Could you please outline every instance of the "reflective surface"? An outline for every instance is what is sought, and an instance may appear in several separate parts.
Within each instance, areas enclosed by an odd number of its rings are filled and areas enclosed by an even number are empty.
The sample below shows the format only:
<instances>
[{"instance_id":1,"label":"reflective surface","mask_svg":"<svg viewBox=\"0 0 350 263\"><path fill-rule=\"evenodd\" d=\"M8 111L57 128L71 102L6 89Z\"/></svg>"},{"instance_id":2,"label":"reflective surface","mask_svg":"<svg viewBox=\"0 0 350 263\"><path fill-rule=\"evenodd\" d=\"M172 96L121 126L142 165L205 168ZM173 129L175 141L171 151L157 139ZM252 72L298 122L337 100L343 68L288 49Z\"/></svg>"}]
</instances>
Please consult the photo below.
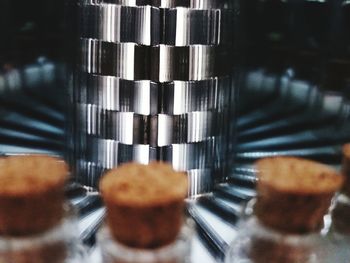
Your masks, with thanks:
<instances>
[{"instance_id":1,"label":"reflective surface","mask_svg":"<svg viewBox=\"0 0 350 263\"><path fill-rule=\"evenodd\" d=\"M232 36L229 30L232 25L233 15L233 10L228 9L221 11L217 8L213 9L198 9L196 6L195 9L181 8L169 8L163 9L157 8L157 4L152 6L143 4L136 6L123 3L116 4L119 1L115 1L115 4L88 4L81 3L80 13L85 14L81 17L82 31L81 36L85 38L98 39L108 42L121 43L131 42L149 46L162 44L174 46L203 45L231 44L232 40Z\"/></svg>"},{"instance_id":2,"label":"reflective surface","mask_svg":"<svg viewBox=\"0 0 350 263\"><path fill-rule=\"evenodd\" d=\"M215 187L211 193L192 202L189 206L189 212L198 226L197 244L194 249L193 262L214 262L223 258L225 250L235 236L242 202L254 196L255 174L253 162L260 157L279 155L294 155L321 161L339 168L341 156L341 144L350 141L349 112L349 88L347 79L349 75L349 5L348 1L266 1L255 0L242 2L248 5L243 9L245 41L241 53L249 54L239 83L240 91L237 130L236 164L227 175L227 183ZM62 92L64 86L59 53L63 50L62 42L75 36L63 35L58 28L63 16L60 10L61 1L21 1L1 0L0 5L2 38L0 56L0 150L1 154L14 154L26 152L36 152L63 155L64 141L65 112L64 99ZM206 104L209 109L224 107L214 104L210 105L208 98L216 96L221 79L217 78L218 84L182 80L161 84L160 92L170 91L161 98L165 103L158 104L152 100L154 90L153 81L122 81L114 76L108 76L99 89L85 89L99 96L81 93L80 103L97 105L106 110L118 110L122 112L133 112L140 115L149 115L156 111L151 105L161 105L164 115L181 115L189 111L205 111ZM84 187L73 185L66 191L73 203L79 210L79 232L83 240L90 245L94 243L94 234L101 223L104 212L101 201L97 195L88 193ZM191 170L194 192L200 191L196 187L209 189L212 185L210 176L204 176L207 180L203 180L201 173L211 173L205 168ZM142 160L152 153L153 147L145 146L149 150L133 149L127 144L127 154L133 154ZM86 179L94 183L93 169L100 168L93 162L87 162ZM31 21L40 25L38 30L20 31L21 26ZM144 103L132 99L129 91L144 97ZM184 6L201 1L175 1ZM141 5L141 1L126 1L132 6ZM201 87L205 87L205 93L210 95L201 97ZM220 5L223 1L202 1ZM121 100L118 92L124 93L125 100ZM27 39L30 43L17 40ZM15 8L20 3L23 8ZM184 98L193 101L187 103ZM69 25L73 30L73 22ZM174 149L167 147L169 152ZM182 99L175 100L180 95ZM175 2L165 1L170 4Z\"/></svg>"},{"instance_id":3,"label":"reflective surface","mask_svg":"<svg viewBox=\"0 0 350 263\"><path fill-rule=\"evenodd\" d=\"M225 258L225 263L257 263L261 262L292 263L302 262L307 263L319 263L344 262L339 258L337 258L337 252L336 247L331 245L330 241L316 234L296 235L285 235L268 228L261 224L256 217L248 218L243 224L239 225L240 229L237 237L232 244Z\"/></svg>"},{"instance_id":4,"label":"reflective surface","mask_svg":"<svg viewBox=\"0 0 350 263\"><path fill-rule=\"evenodd\" d=\"M125 162L134 161L145 163L155 160L170 162L175 169L187 172L190 179L189 196L198 195L211 189L214 182L223 182L224 174L233 159L233 152L227 147L234 145L234 136L233 132L236 89L234 85L234 47L233 42L234 30L231 30L236 10L232 7L206 2L192 2L190 6L174 6L169 1L165 7L163 2L111 1L79 1L80 29L78 72L75 76L76 82L71 94L72 116L72 132L73 146L75 153L72 158L76 168L74 172L79 181L95 188L102 172Z\"/></svg>"},{"instance_id":5,"label":"reflective surface","mask_svg":"<svg viewBox=\"0 0 350 263\"><path fill-rule=\"evenodd\" d=\"M185 222L177 238L171 243L163 247L152 249L139 249L125 246L112 238L109 228L105 226L102 227L97 235L98 244L101 249L102 258L104 263L120 263L126 262L139 263L165 263L169 262L178 263L190 263L191 246L193 233L193 224L189 220L188 224Z\"/></svg>"}]
</instances>

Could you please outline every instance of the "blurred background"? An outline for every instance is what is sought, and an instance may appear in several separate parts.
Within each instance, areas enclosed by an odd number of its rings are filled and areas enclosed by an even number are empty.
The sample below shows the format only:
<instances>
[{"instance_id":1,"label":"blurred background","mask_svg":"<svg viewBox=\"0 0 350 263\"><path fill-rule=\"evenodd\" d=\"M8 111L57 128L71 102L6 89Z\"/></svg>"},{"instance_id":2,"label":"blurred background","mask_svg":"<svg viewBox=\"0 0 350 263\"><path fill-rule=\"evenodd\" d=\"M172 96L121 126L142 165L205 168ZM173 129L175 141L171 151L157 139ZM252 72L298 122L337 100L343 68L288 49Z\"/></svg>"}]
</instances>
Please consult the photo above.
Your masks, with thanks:
<instances>
[{"instance_id":1,"label":"blurred background","mask_svg":"<svg viewBox=\"0 0 350 263\"><path fill-rule=\"evenodd\" d=\"M335 146L348 139L343 131L344 121L347 117L349 89L349 41L350 3L344 0L320 1L262 1L257 0L240 3L240 20L235 22L241 32L236 42L239 46L240 58L240 77L236 79L240 87L238 130L238 142L243 144L237 148L239 160L244 161L244 156L254 158L252 154L246 155L259 149L258 154L276 150L310 149L310 147ZM63 153L64 139L64 123L67 86L74 64L77 35L77 9L75 0L63 1L17 1L3 0L0 4L0 27L1 31L0 56L1 131L0 133L1 153L12 153L36 150ZM266 141L267 138L279 137L283 135L292 136L290 140L285 139ZM310 136L298 141L302 131L309 131ZM296 123L296 116L301 116Z\"/></svg>"},{"instance_id":2,"label":"blurred background","mask_svg":"<svg viewBox=\"0 0 350 263\"><path fill-rule=\"evenodd\" d=\"M236 143L232 146L235 150L235 160L225 182L215 187L213 192L198 198L190 211L199 227L199 232L204 245L214 257L220 258L232 235L242 202L254 196L255 176L253 162L260 157L280 155L294 155L316 160L339 167L341 158L341 146L350 139L350 2L346 0L317 1L313 0L252 0L239 2L239 17L232 30L238 30L237 47L237 73L235 83L238 88L236 134ZM68 87L73 81L77 35L77 14L76 1L38 0L33 1L17 0L0 0L0 155L26 153L46 153L65 156L70 152L65 133L67 129ZM83 216L100 208L101 202L96 198L81 204ZM89 243L99 219L95 219L96 225L87 225L81 232ZM210 222L216 222L215 232ZM222 228L216 226L222 222Z\"/></svg>"},{"instance_id":3,"label":"blurred background","mask_svg":"<svg viewBox=\"0 0 350 263\"><path fill-rule=\"evenodd\" d=\"M69 16L65 10L72 10L65 7L64 1L13 1L5 0L0 2L0 29L1 33L0 56L0 154L7 154L29 152L45 152L62 155L64 151L64 144L65 106L67 102L65 98L66 90L68 58L73 58L68 45L75 36L69 36L70 28L64 26ZM66 2L67 6L71 2Z\"/></svg>"}]
</instances>

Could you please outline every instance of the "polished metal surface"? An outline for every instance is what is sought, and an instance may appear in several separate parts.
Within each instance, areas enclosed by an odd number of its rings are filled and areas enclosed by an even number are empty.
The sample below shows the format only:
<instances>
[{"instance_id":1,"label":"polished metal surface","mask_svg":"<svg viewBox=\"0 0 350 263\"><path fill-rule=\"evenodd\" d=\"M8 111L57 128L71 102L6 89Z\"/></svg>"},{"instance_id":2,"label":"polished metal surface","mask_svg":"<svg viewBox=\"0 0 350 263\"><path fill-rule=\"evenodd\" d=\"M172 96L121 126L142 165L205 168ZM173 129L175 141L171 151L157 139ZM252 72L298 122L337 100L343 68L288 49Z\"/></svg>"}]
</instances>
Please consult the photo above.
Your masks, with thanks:
<instances>
[{"instance_id":1,"label":"polished metal surface","mask_svg":"<svg viewBox=\"0 0 350 263\"><path fill-rule=\"evenodd\" d=\"M135 7L110 4L105 4L101 5L82 5L80 10L83 15L81 17L81 36L86 38L99 39L103 41L119 43L128 42L137 43L145 45L159 44L159 34L157 34L158 25L160 17L160 10L150 6Z\"/></svg>"},{"instance_id":2,"label":"polished metal surface","mask_svg":"<svg viewBox=\"0 0 350 263\"><path fill-rule=\"evenodd\" d=\"M133 81L110 76L104 76L92 74L81 74L80 84L76 90L77 102L96 105L103 109L124 112L132 112L143 115L153 115L159 113L170 115L178 115L190 112L203 111L214 111L223 112L226 108L230 106L230 90L232 81L230 76L212 78L200 81L176 81L159 83L147 80Z\"/></svg>"},{"instance_id":3,"label":"polished metal surface","mask_svg":"<svg viewBox=\"0 0 350 263\"><path fill-rule=\"evenodd\" d=\"M222 150L223 148L218 139L210 138L204 141L193 143L173 144L161 147L155 147L145 144L127 144L114 140L100 138L91 135L86 136L85 155L86 160L98 164L99 168L109 169L129 160L134 160L146 164L153 160L158 159L164 161L171 162L176 170L189 170L214 168L215 163L213 162L212 157L213 153Z\"/></svg>"},{"instance_id":4,"label":"polished metal surface","mask_svg":"<svg viewBox=\"0 0 350 263\"><path fill-rule=\"evenodd\" d=\"M188 170L190 182L190 195L211 191L190 203L189 212L196 222L198 235L202 244L195 239L192 259L194 263L221 262L234 235L241 204L253 196L256 179L253 163L259 158L280 155L294 155L323 162L339 168L342 144L350 141L350 108L347 77L348 61L349 56L337 46L343 42L332 33L335 28L346 40L344 47L347 51L348 41L344 32L350 27L343 24L348 14L349 1L266 1L241 1L248 4L251 24L244 32L249 34L254 43L248 51L249 55L254 56L252 68L247 68L240 92L240 105L237 127L236 165L227 175L227 183L213 188L213 181L217 180L210 168ZM53 77L40 65L29 65L0 72L0 127L0 155L24 153L43 153L63 156L64 142L64 108L57 103L65 100L51 88L57 85L57 90L63 91L64 84L59 81L56 63ZM85 89L74 90L74 109L81 103L91 104L114 111L131 112L142 115L179 115L194 111L210 111L225 105L210 103L224 85L212 84L217 78L195 82L178 81L161 83L142 80L136 85L131 81L105 76L123 84L93 84ZM86 244L94 245L94 234L103 221L104 210L96 192L92 193L88 185L97 186L99 178L104 170L97 162L87 161L85 148L92 142L84 131L75 134L79 142L75 153L84 185L66 192L79 213L79 233ZM155 148L146 145L143 151L143 146L121 145L126 157L147 162L163 150L167 150L169 160L173 160L171 153L182 153L184 150L172 150L172 145ZM115 163L115 150L101 157L107 166ZM283 28L280 36L289 36L288 43L277 42L286 38L276 38L276 28ZM322 7L331 3L334 17L328 17ZM274 16L267 9L277 10L279 14L288 12L289 16ZM137 101L132 99L131 92L143 92L151 95L137 95ZM274 54L265 49L270 44L276 48ZM184 1L166 1L165 4L178 5ZM304 8L303 3L315 5L317 9ZM44 15L44 28L51 29ZM332 81L325 83L318 78L324 80L332 76ZM299 49L305 43L312 49ZM45 47L40 36L40 48ZM333 51L332 42L338 47ZM258 12L265 12L264 16L259 16ZM284 7L282 12L275 6ZM183 166L183 161L179 159L178 164ZM319 51L324 52L326 56L319 55ZM194 163L186 167L193 167L198 164ZM156 98L157 104L149 98ZM93 258L91 262L101 262ZM11 3L16 2L8 0L3 2ZM289 10L284 8L291 3ZM182 6L189 5L187 0ZM136 4L147 1L135 1ZM302 23L310 20L314 23ZM335 5L342 5L338 10ZM299 12L296 17L292 12ZM90 251L97 251L93 246ZM120 92L113 93L114 88ZM1 10L6 14L6 8ZM275 64L276 60L282 64ZM326 90L333 89L333 93Z\"/></svg>"},{"instance_id":5,"label":"polished metal surface","mask_svg":"<svg viewBox=\"0 0 350 263\"><path fill-rule=\"evenodd\" d=\"M151 116L149 115L142 115L131 112L123 112L106 110L91 104L79 104L77 110L77 118L80 122L78 124L83 132L89 135L93 135L100 138L112 139L125 144L148 144L152 146L163 146L170 145L174 143L189 143L202 141L213 136L220 136L220 127L218 121L223 118L218 115L221 113L207 112L191 112L180 115L173 115L159 114Z\"/></svg>"},{"instance_id":6,"label":"polished metal surface","mask_svg":"<svg viewBox=\"0 0 350 263\"><path fill-rule=\"evenodd\" d=\"M158 111L158 92L159 88L157 83L148 80L132 81L115 77L89 74L83 75L82 73L81 78L81 83L77 92L77 102L96 105L105 110L124 112L133 112L137 114L145 115L156 114Z\"/></svg>"},{"instance_id":7,"label":"polished metal surface","mask_svg":"<svg viewBox=\"0 0 350 263\"><path fill-rule=\"evenodd\" d=\"M99 39L100 41L119 43L136 43L144 45L157 45L162 44L176 46L201 45L207 45L232 44L232 34L231 30L233 18L233 10L211 9L199 10L180 7L176 8L157 8L149 5L143 6L129 6L110 4L95 5L81 5L81 13L84 14L81 18L82 30L81 36L85 38Z\"/></svg>"},{"instance_id":8,"label":"polished metal surface","mask_svg":"<svg viewBox=\"0 0 350 263\"><path fill-rule=\"evenodd\" d=\"M293 155L320 161L339 167L340 163L342 144L349 141L349 132L350 104L348 99L338 92L329 92L321 90L305 80L290 78L290 83L295 83L312 92L303 92L302 94L313 94L307 99L295 96L290 91L275 95L275 90L281 88L271 79L281 79L280 75L258 70L261 74L254 86L250 83L242 92L243 100L248 101L253 90L259 86L255 104L249 104L250 109L246 112L240 114L238 121L238 132L237 166L228 174L227 183L213 188L212 169L206 168L188 170L190 185L189 194L194 195L212 190L212 193L198 197L194 202L190 201L189 212L196 222L199 237L205 245L200 249L194 262L202 262L205 255L207 260L210 255L218 260L224 256L227 246L235 234L236 224L242 202L253 196L256 180L254 167L252 163L258 158L279 155ZM41 153L61 155L57 150L53 151L48 145L43 145L36 141L28 140L26 144L23 135L30 134L52 142L56 140L63 142L63 138L53 136L56 129L63 135L63 123L54 125L57 120L57 114L63 118L62 112L54 112L54 105L48 101L41 101L36 99L43 91L29 95L14 93L6 88L3 104L0 135L2 139L0 155L9 155L21 153ZM94 245L94 234L103 221L104 210L98 197L95 193L88 193L88 188L76 184L67 186L67 193L72 203L77 209L79 217L79 234L87 245ZM88 161L87 157L82 155L79 164L80 173L84 175L85 182L89 185L98 185L98 180L105 168L97 162ZM136 149L130 145L123 145L119 152L127 153L129 157L146 163L150 161L153 154L157 155L157 149L147 146L146 150ZM109 153L101 158L109 168L116 162L115 150L109 150L101 149L100 154ZM276 144L272 143L266 145L262 148L260 142L267 138L282 138L286 139ZM21 134L12 134L12 139L2 132L4 128L11 129ZM244 82L250 81L258 71L254 70L248 73ZM254 145L249 150L243 146L248 141L254 141ZM302 112L295 111L291 114L286 102ZM110 147L116 149L116 142L111 140ZM266 94L271 100L264 102ZM162 155L172 159L171 154ZM167 147L169 154L172 147ZM84 140L90 144L92 140ZM165 148L161 146L158 151ZM289 85L290 89L295 85ZM315 103L314 97L318 98ZM18 146L19 141L22 145Z\"/></svg>"},{"instance_id":9,"label":"polished metal surface","mask_svg":"<svg viewBox=\"0 0 350 263\"><path fill-rule=\"evenodd\" d=\"M226 1L120 1L80 1L80 63L72 98L74 117L73 137L75 142L74 157L77 161L75 172L80 182L95 187L102 172L129 161L148 163L153 160L169 161L176 170L186 171L190 179L189 194L196 195L210 190L214 183L222 181L229 159L233 157L229 149L230 143L234 137L229 131L233 126L234 102L235 98L233 66L235 62L234 55L232 26L235 14L234 8L229 8Z\"/></svg>"},{"instance_id":10,"label":"polished metal surface","mask_svg":"<svg viewBox=\"0 0 350 263\"><path fill-rule=\"evenodd\" d=\"M226 9L235 7L233 1L227 0L80 0L81 4L101 4L108 3L127 6L144 6L149 5L163 8L186 7L197 9L211 9L215 8Z\"/></svg>"},{"instance_id":11,"label":"polished metal surface","mask_svg":"<svg viewBox=\"0 0 350 263\"><path fill-rule=\"evenodd\" d=\"M133 43L114 43L106 42L94 39L81 39L81 45L82 55L81 70L86 73L117 77L128 80L150 80L158 82L167 82L177 80L204 80L219 76L224 76L230 74L232 70L231 51L221 46L194 45L183 47L177 47L165 45L149 46L140 45Z\"/></svg>"},{"instance_id":12,"label":"polished metal surface","mask_svg":"<svg viewBox=\"0 0 350 263\"><path fill-rule=\"evenodd\" d=\"M307 63L308 59L297 62L297 67L303 65L302 75L299 71L292 75L289 66L295 66L294 53L295 49L286 51L293 58L293 63L287 62L290 57L278 52L278 61L283 60L283 67L279 64L269 68L273 61L271 54L266 54L268 67L260 60L257 67L247 69L240 100L242 108L239 112L236 166L228 175L226 184L213 188L213 183L216 179L211 167L188 170L190 182L190 195L214 190L209 194L198 197L190 206L190 213L196 222L199 236L204 244L197 244L194 248L198 253L192 257L194 262L216 262L208 259L212 254L218 261L224 257L227 247L235 233L236 222L242 202L251 198L256 180L253 162L259 158L280 155L294 155L327 163L339 168L342 144L349 141L349 110L350 106L345 87L347 82L342 80L341 72L347 72L348 65L346 55L337 49L336 53L341 55L335 62L328 65L328 58L322 57L323 64L316 62L317 66L330 68L321 74L321 79L326 79L333 74L331 85L317 82L318 73ZM63 107L57 106L57 102L65 100L54 92L50 87L57 84L59 91L63 86L56 75L57 67L52 72L52 66L33 64L0 72L1 109L0 114L0 154L35 153L63 155L64 121ZM106 76L96 76L108 80L103 84L89 84L76 91L74 108L80 104L89 104L112 111L125 112L148 116L164 114L165 119L172 123L173 115L180 115L195 111L204 112L225 112L226 100L213 99L219 103L212 103L212 99L221 96L227 98L217 77L201 81L174 81L162 83L146 80L135 81ZM77 207L79 216L79 232L83 241L90 245L94 243L94 234L103 220L104 211L96 194L86 193L89 188L82 186L76 191L82 195L72 197L72 203ZM128 157L120 161L131 159L147 162L158 156L165 156L181 167L196 167L200 162L205 163L205 157L185 166L183 160L177 161L187 147L175 145L174 151L171 145L157 147L130 145L119 145L118 151ZM80 174L84 176L84 184L97 186L99 177L105 169L99 166L97 154L93 162L88 160L84 147L91 144L93 136L83 132L75 134L81 144L77 150ZM348 7L347 1L255 1L264 11L268 2L281 3L293 2L295 10L307 10L297 6L303 2L311 2L316 5L323 5L327 2L338 3ZM116 163L115 150L100 150L102 160L106 167L110 167ZM334 51L319 45L321 38L309 33L304 41L323 50L329 55ZM252 16L253 26L261 36L271 36L261 29L267 25L255 21L267 21ZM331 36L327 30L327 26L323 27L311 16L309 17L323 34ZM297 31L289 30L294 33L306 32L310 27L296 27ZM257 40L253 50L268 46ZM299 34L295 34L297 41L290 39L289 43L301 43L302 39ZM332 21L319 12L311 12L320 15L323 21ZM314 51L307 50L306 55L315 55ZM291 16L286 16L290 26L292 22ZM187 157L196 151L188 149ZM283 25L269 21L269 25ZM298 15L296 21L305 21ZM341 29L336 22L333 28ZM337 91L326 92L330 87ZM111 147L118 142L111 140ZM241 1L249 4L253 1ZM275 46L282 47L274 41ZM94 259L90 262L100 262ZM37 90L38 85L43 87ZM165 142L171 141L168 137Z\"/></svg>"}]
</instances>

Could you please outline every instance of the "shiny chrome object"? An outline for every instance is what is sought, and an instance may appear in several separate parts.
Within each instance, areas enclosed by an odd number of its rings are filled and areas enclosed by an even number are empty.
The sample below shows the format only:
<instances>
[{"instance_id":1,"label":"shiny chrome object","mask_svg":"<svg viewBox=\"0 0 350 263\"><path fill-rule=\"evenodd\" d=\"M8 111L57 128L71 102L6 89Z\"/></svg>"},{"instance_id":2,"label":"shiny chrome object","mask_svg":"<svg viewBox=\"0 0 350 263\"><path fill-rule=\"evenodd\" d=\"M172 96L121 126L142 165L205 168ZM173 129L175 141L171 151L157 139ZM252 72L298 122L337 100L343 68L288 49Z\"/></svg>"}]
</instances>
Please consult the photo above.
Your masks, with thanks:
<instances>
[{"instance_id":1,"label":"shiny chrome object","mask_svg":"<svg viewBox=\"0 0 350 263\"><path fill-rule=\"evenodd\" d=\"M144 6L149 5L162 8L187 7L197 9L211 9L215 8L222 9L234 8L234 1L226 0L80 0L81 4L85 5L92 4L104 4L109 3L118 5L129 6Z\"/></svg>"},{"instance_id":2,"label":"shiny chrome object","mask_svg":"<svg viewBox=\"0 0 350 263\"><path fill-rule=\"evenodd\" d=\"M104 171L129 161L148 163L153 160L169 161L176 170L186 171L190 179L189 196L196 195L210 190L214 184L223 180L227 166L230 162L229 152L232 147L229 142L234 137L230 130L234 126L232 117L235 97L233 76L234 52L233 22L235 14L233 1L203 0L181 1L146 0L83 0L79 2L81 27L80 34L80 64L72 99L74 106L74 131L76 168L75 173L80 181L90 186L96 186L99 178Z\"/></svg>"},{"instance_id":3,"label":"shiny chrome object","mask_svg":"<svg viewBox=\"0 0 350 263\"><path fill-rule=\"evenodd\" d=\"M167 82L175 80L204 80L218 76L224 76L230 74L230 61L226 59L230 57L230 53L224 48L219 46L199 45L194 45L183 47L177 47L165 45L149 46L145 46L132 43L115 43L105 42L94 39L81 39L82 55L82 63L81 68L83 72L94 74L109 76L113 76L128 80L143 80L148 79L159 82Z\"/></svg>"},{"instance_id":4,"label":"shiny chrome object","mask_svg":"<svg viewBox=\"0 0 350 263\"><path fill-rule=\"evenodd\" d=\"M106 42L123 43L136 43L144 45L157 45L162 44L175 46L202 45L211 45L228 44L232 43L232 36L229 31L232 29L232 23L233 15L232 10L209 9L201 10L181 7L161 9L147 5L143 6L128 6L112 4L90 5L82 5L81 9L82 15L82 37L87 38L98 39Z\"/></svg>"}]
</instances>

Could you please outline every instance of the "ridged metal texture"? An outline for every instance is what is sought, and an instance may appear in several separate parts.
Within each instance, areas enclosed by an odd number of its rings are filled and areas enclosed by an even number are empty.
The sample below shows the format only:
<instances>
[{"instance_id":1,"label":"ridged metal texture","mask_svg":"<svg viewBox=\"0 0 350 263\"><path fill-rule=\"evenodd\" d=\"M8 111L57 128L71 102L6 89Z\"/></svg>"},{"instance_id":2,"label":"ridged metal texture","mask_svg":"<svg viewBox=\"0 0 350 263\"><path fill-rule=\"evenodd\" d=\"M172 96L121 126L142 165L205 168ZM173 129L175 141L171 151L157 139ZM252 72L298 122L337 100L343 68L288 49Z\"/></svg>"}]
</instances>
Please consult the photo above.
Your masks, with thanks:
<instances>
[{"instance_id":1,"label":"ridged metal texture","mask_svg":"<svg viewBox=\"0 0 350 263\"><path fill-rule=\"evenodd\" d=\"M216 186L211 194L202 196L189 205L189 212L197 224L198 235L204 246L200 249L201 255L193 261L200 262L208 258L210 254L218 260L222 259L229 243L235 235L237 221L240 215L241 205L255 194L254 188L256 180L253 162L261 157L280 155L295 155L327 163L334 166L340 166L342 144L350 140L350 101L341 93L322 91L308 80L271 73L267 69L260 68L248 72L242 81L245 87L241 94L241 109L237 124L237 134L238 140L236 166L229 174L228 183ZM38 66L31 77L37 79L42 89L24 88L28 86L12 86L10 80L0 86L2 108L0 123L0 155L7 155L29 153L40 153L61 155L64 144L64 117L62 106L56 106L57 98L62 98L54 90L60 90L60 86L53 88L59 82L57 76L48 82L43 76L47 76L49 72ZM67 195L79 213L79 232L83 241L90 245L94 244L94 235L103 221L104 211L99 195L87 193L86 188L72 183L67 189ZM206 186L208 182L203 181L203 172L210 174L204 178L210 178L211 170L190 170L192 192L196 192ZM87 181L94 182L97 166L92 162L82 163ZM32 65L18 71L0 75L0 79L14 79L22 74L31 71ZM122 145L118 150L139 156L137 151L128 150ZM46 96L48 84L50 88L50 96ZM55 72L59 71L58 66L54 65ZM111 156L103 159L115 158ZM251 96L256 93L260 96ZM108 151L103 151L108 155Z\"/></svg>"},{"instance_id":2,"label":"ridged metal texture","mask_svg":"<svg viewBox=\"0 0 350 263\"><path fill-rule=\"evenodd\" d=\"M248 69L242 80L239 115L237 123L237 156L235 168L229 174L228 183L215 187L212 193L197 199L189 208L189 212L196 222L198 235L205 246L194 246L193 250L198 252L199 257L192 257L193 262L220 262L235 234L242 203L254 195L255 173L253 162L261 157L280 155L295 155L327 163L336 167L340 165L342 144L350 141L350 108L349 95L346 80L341 86L339 81L348 76L349 56L339 48L335 49L337 56L330 61L325 57L328 67L316 60L312 62L326 70L316 73L323 78L333 74L336 83L325 88L297 71L306 69L313 72L313 63L304 63L310 60L279 53L282 46L275 44L279 61L283 64L273 70L259 60L253 68ZM65 101L62 92L63 82L59 65L49 61L43 62L40 58L38 63L0 73L0 154L39 153L63 155L65 117L60 102ZM299 33L305 33L304 29L309 29L310 23L304 23L305 19L327 23L334 20L328 18L330 2L341 6L346 19L336 19L336 23L331 27L318 23L312 23L320 34L333 38L334 34L329 33L334 29L341 29L341 24L346 23L339 37L346 37L345 31L349 28L350 6L349 1L266 1L254 0L241 2L260 8L249 8L249 16L246 21L251 21L254 32L251 27L245 30L254 40L249 54L255 59L259 59L256 51L260 48L268 58L266 62L270 65L272 57L261 40L268 41L261 29L273 30L275 36L275 25L282 25L281 19L286 21L286 30L298 39L295 43L288 38L283 38L294 50L293 43L301 44ZM85 243L94 244L94 234L103 220L104 209L98 196L87 192L85 187L70 185L67 194L79 212L79 232ZM283 7L289 3L301 5L307 2L313 8L303 16L298 14L293 17L277 10L273 4L271 9L278 11L271 13L265 6L272 2ZM192 170L193 192L197 192L196 185L202 190L206 183L201 179L201 170ZM93 184L95 163L89 162L85 180L91 179ZM322 37L313 38L306 34L305 43L317 48L317 43L313 40L326 39ZM285 59L296 58L301 61L296 65ZM349 38L347 42L336 39L335 45L344 43L347 49ZM170 105L169 109L181 109L179 102L175 105ZM297 26L294 31L289 28L294 23L301 23L301 27ZM293 11L304 11L308 9L293 7ZM264 16L259 16L257 12L267 12ZM90 101L79 101L88 104L97 104ZM290 48L282 49L290 55ZM303 52L307 59L311 52ZM319 12L321 6L327 12ZM209 259L210 254L218 260ZM334 18L340 18L336 12ZM338 91L326 91L331 88ZM94 259L94 263L101 262ZM102 96L101 101L107 98ZM199 182L205 183L202 187Z\"/></svg>"},{"instance_id":3,"label":"ridged metal texture","mask_svg":"<svg viewBox=\"0 0 350 263\"><path fill-rule=\"evenodd\" d=\"M106 1L85 1L80 1L80 61L77 80L72 96L72 104L74 108L74 156L76 171L79 181L86 185L95 187L103 171L129 161L148 163L153 160L160 160L170 162L176 170L187 171L190 179L189 195L196 195L210 190L215 182L221 182L231 156L228 151L228 146L235 137L229 132L232 126L234 105L233 66L233 30L234 10L233 1L128 1L124 0Z\"/></svg>"}]
</instances>

